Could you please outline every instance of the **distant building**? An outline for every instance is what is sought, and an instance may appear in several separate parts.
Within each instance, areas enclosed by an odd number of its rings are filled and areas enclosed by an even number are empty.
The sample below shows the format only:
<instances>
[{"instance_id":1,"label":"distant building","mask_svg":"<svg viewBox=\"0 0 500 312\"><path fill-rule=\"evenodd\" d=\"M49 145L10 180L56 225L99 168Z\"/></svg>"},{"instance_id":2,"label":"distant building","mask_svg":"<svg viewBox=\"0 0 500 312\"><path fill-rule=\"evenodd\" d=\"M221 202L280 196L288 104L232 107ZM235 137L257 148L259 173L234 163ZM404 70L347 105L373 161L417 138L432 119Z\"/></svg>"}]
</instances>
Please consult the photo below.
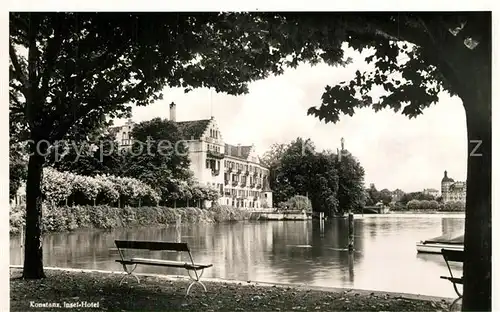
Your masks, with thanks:
<instances>
[{"instance_id":1,"label":"distant building","mask_svg":"<svg viewBox=\"0 0 500 312\"><path fill-rule=\"evenodd\" d=\"M437 198L439 195L439 190L431 188L427 189L425 189L423 190L423 194L428 195L430 195L434 197L435 198Z\"/></svg>"},{"instance_id":2,"label":"distant building","mask_svg":"<svg viewBox=\"0 0 500 312\"><path fill-rule=\"evenodd\" d=\"M403 196L404 196L405 192L399 189L397 189L392 192L391 191L392 200L393 202L397 202L400 201Z\"/></svg>"},{"instance_id":3,"label":"distant building","mask_svg":"<svg viewBox=\"0 0 500 312\"><path fill-rule=\"evenodd\" d=\"M444 176L441 182L441 190L442 198L443 202L458 201L465 202L466 198L466 183L459 181L455 182L452 178L447 177L447 171L444 171Z\"/></svg>"},{"instance_id":4,"label":"distant building","mask_svg":"<svg viewBox=\"0 0 500 312\"><path fill-rule=\"evenodd\" d=\"M226 144L214 118L208 119L176 122L176 105L173 102L170 106L170 120L176 123L188 147L190 161L190 170L194 172L194 177L199 183L211 186L219 190L221 196L218 202L222 205L228 205L236 207L253 208L272 207L272 192L269 186L269 169L262 165L253 145L247 146ZM120 148L125 148L131 146L132 142L131 132L135 124L130 120L124 125L110 128L110 132L115 135L116 139L119 143Z\"/></svg>"}]
</instances>

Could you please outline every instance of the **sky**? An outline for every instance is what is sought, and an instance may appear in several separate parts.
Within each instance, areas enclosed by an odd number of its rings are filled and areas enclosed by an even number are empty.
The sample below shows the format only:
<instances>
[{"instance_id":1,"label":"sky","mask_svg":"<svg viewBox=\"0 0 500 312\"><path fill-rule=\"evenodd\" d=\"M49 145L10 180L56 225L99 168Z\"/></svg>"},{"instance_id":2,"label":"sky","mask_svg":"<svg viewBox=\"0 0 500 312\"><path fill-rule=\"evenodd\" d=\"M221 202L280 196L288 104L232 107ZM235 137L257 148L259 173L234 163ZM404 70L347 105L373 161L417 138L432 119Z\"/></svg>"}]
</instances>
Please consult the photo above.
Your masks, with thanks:
<instances>
[{"instance_id":1,"label":"sky","mask_svg":"<svg viewBox=\"0 0 500 312\"><path fill-rule=\"evenodd\" d=\"M345 54L354 60L347 67L334 67L323 64L312 66L304 63L295 69L287 69L284 74L251 83L248 95L232 96L205 89L198 89L186 94L182 89L164 88L164 99L144 107L133 107L133 119L136 123L157 117L169 118L169 103L176 102L177 121L215 118L226 143L248 145L254 144L258 153L262 155L274 143L288 143L299 137L310 138L318 150L340 148L340 138L345 138L345 148L358 158L365 171L365 184L374 183L377 189L401 189L406 192L421 191L425 188L434 188L440 190L440 183L445 171L456 181L466 181L467 139L465 113L460 99L442 92L438 103L426 109L423 115L412 119L387 109L376 113L372 108L358 109L353 116L343 115L337 124L326 124L315 117L307 115L308 107L321 105L321 96L326 86L353 78L357 70L368 70L372 67L364 62L364 56L349 49ZM125 120L115 120L116 125L124 124Z\"/></svg>"}]
</instances>

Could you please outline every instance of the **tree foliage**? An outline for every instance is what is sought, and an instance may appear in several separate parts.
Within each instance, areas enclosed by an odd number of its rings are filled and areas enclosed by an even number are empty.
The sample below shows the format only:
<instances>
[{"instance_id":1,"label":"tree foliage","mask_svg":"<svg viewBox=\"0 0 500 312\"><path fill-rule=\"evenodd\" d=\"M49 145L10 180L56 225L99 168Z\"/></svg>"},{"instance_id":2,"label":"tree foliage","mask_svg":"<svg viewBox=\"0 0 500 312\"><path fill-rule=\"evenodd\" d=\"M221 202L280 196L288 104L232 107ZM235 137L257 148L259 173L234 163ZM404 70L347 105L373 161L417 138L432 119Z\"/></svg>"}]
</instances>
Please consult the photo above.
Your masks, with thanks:
<instances>
[{"instance_id":1,"label":"tree foliage","mask_svg":"<svg viewBox=\"0 0 500 312\"><path fill-rule=\"evenodd\" d=\"M436 199L432 195L423 193L424 192L409 192L411 193L406 193L401 197L400 202L404 205L406 205L409 201L416 200L432 200Z\"/></svg>"},{"instance_id":2,"label":"tree foliage","mask_svg":"<svg viewBox=\"0 0 500 312\"><path fill-rule=\"evenodd\" d=\"M336 166L339 177L338 197L338 204L342 212L361 211L365 205L366 199L364 189L364 177L365 173L363 168L357 159L346 150L342 150L340 159L336 162Z\"/></svg>"},{"instance_id":3,"label":"tree foliage","mask_svg":"<svg viewBox=\"0 0 500 312\"><path fill-rule=\"evenodd\" d=\"M310 199L313 211L324 212L326 216L341 215L348 211L357 210L364 206L365 198L363 187L364 181L364 170L357 160L345 150L344 156L340 157L336 154L327 151L321 152L316 151L313 142L309 139L298 138L287 145L273 145L263 158L275 168L274 180L270 181L273 186L273 195L276 201L288 205L291 198L295 196L306 196Z\"/></svg>"}]
</instances>

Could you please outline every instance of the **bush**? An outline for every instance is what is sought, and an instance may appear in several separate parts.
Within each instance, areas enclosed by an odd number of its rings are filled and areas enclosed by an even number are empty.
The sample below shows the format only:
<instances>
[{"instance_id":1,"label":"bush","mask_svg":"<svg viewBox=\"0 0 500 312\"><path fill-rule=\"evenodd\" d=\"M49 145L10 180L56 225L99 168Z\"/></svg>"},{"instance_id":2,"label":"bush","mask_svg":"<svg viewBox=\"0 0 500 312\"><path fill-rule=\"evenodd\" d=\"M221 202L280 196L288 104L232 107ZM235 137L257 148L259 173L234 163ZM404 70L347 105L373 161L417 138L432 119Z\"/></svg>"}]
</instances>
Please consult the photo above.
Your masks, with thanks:
<instances>
[{"instance_id":1,"label":"bush","mask_svg":"<svg viewBox=\"0 0 500 312\"><path fill-rule=\"evenodd\" d=\"M46 201L57 204L58 203L66 200L72 195L73 191L73 185L74 175L69 173L65 173L57 171L51 168L43 168L43 176L41 188Z\"/></svg>"},{"instance_id":2,"label":"bush","mask_svg":"<svg viewBox=\"0 0 500 312\"><path fill-rule=\"evenodd\" d=\"M21 230L25 225L25 215L26 207L23 205L13 205L15 206L11 206L9 219L10 227L10 233L13 234L19 234Z\"/></svg>"},{"instance_id":3,"label":"bush","mask_svg":"<svg viewBox=\"0 0 500 312\"><path fill-rule=\"evenodd\" d=\"M308 198L308 197L300 195L295 195L289 199L285 202L279 203L278 206L281 210L304 210L307 212L311 212L312 210L312 206L311 202Z\"/></svg>"},{"instance_id":4,"label":"bush","mask_svg":"<svg viewBox=\"0 0 500 312\"><path fill-rule=\"evenodd\" d=\"M43 207L42 232L54 232L69 231L84 228L109 229L136 226L149 226L175 224L179 215L182 223L207 223L248 220L251 214L247 210L225 206L214 205L211 209L187 208L149 207L129 207L121 208L104 205L95 206L91 205L77 206L58 206L50 202L44 202ZM10 234L18 234L25 223L25 206L21 205L14 205L10 207Z\"/></svg>"},{"instance_id":5,"label":"bush","mask_svg":"<svg viewBox=\"0 0 500 312\"><path fill-rule=\"evenodd\" d=\"M433 200L429 201L429 209L436 210L440 209L439 208L439 204L436 200Z\"/></svg>"},{"instance_id":6,"label":"bush","mask_svg":"<svg viewBox=\"0 0 500 312\"><path fill-rule=\"evenodd\" d=\"M447 202L443 205L441 205L440 210L443 211L451 211L449 212L458 211L465 211L465 204L464 202L456 201L449 201L451 202Z\"/></svg>"},{"instance_id":7,"label":"bush","mask_svg":"<svg viewBox=\"0 0 500 312\"><path fill-rule=\"evenodd\" d=\"M407 209L410 210L414 210L419 209L420 205L420 202L417 200L412 200L407 203Z\"/></svg>"},{"instance_id":8,"label":"bush","mask_svg":"<svg viewBox=\"0 0 500 312\"><path fill-rule=\"evenodd\" d=\"M235 221L239 221L249 219L251 213L244 209L239 209L228 206L215 205L207 211L212 212L212 217L215 223L216 222Z\"/></svg>"},{"instance_id":9,"label":"bush","mask_svg":"<svg viewBox=\"0 0 500 312\"><path fill-rule=\"evenodd\" d=\"M70 198L72 204L80 205L93 204L96 202L101 205L115 205L120 198L122 206L139 203L158 203L160 199L159 193L150 186L136 179L102 175L92 177L77 175L67 172L60 172L49 167L44 168L44 175L42 183L42 190L45 200L53 205L64 205Z\"/></svg>"},{"instance_id":10,"label":"bush","mask_svg":"<svg viewBox=\"0 0 500 312\"><path fill-rule=\"evenodd\" d=\"M465 211L465 202L454 201L445 203L440 203L435 200L412 200L406 204L407 209L412 210L428 210L451 211Z\"/></svg>"},{"instance_id":11,"label":"bush","mask_svg":"<svg viewBox=\"0 0 500 312\"><path fill-rule=\"evenodd\" d=\"M419 203L419 207L418 209L424 210L428 210L430 208L430 204L428 200L420 200Z\"/></svg>"}]
</instances>

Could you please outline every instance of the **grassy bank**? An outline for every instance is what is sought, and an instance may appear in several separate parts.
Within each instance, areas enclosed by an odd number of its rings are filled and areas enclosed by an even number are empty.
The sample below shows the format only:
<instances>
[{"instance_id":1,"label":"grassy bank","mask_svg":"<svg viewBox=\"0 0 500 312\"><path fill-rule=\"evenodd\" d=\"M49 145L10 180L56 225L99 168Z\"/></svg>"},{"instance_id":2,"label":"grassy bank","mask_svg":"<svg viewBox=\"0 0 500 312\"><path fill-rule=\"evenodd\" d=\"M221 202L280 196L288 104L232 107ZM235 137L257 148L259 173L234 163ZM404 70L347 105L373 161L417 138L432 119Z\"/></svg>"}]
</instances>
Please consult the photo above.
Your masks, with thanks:
<instances>
[{"instance_id":1,"label":"grassy bank","mask_svg":"<svg viewBox=\"0 0 500 312\"><path fill-rule=\"evenodd\" d=\"M171 281L157 277L141 277L141 283L137 284L133 278L119 286L120 275L115 274L54 271L46 270L47 278L40 280L20 280L21 273L20 269L11 269L10 291L12 311L60 311L60 308L44 309L30 307L30 303L68 303L85 302L98 304L99 308L83 309L72 309L72 311L237 311L399 311L443 311L448 309L448 302L410 299L397 295L349 291L323 291L284 287L272 287L212 282L205 282L208 292L204 294L199 286L194 286L189 297L184 297L188 281Z\"/></svg>"},{"instance_id":2,"label":"grassy bank","mask_svg":"<svg viewBox=\"0 0 500 312\"><path fill-rule=\"evenodd\" d=\"M248 211L227 206L216 206L209 209L189 208L145 207L129 207L121 208L105 206L83 206L65 207L44 205L43 212L42 228L43 232L55 232L70 231L83 228L110 229L117 228L139 226L149 226L175 224L179 217L182 223L211 223L246 220L251 216ZM10 231L11 235L18 234L25 223L25 206L11 206L10 217Z\"/></svg>"}]
</instances>

